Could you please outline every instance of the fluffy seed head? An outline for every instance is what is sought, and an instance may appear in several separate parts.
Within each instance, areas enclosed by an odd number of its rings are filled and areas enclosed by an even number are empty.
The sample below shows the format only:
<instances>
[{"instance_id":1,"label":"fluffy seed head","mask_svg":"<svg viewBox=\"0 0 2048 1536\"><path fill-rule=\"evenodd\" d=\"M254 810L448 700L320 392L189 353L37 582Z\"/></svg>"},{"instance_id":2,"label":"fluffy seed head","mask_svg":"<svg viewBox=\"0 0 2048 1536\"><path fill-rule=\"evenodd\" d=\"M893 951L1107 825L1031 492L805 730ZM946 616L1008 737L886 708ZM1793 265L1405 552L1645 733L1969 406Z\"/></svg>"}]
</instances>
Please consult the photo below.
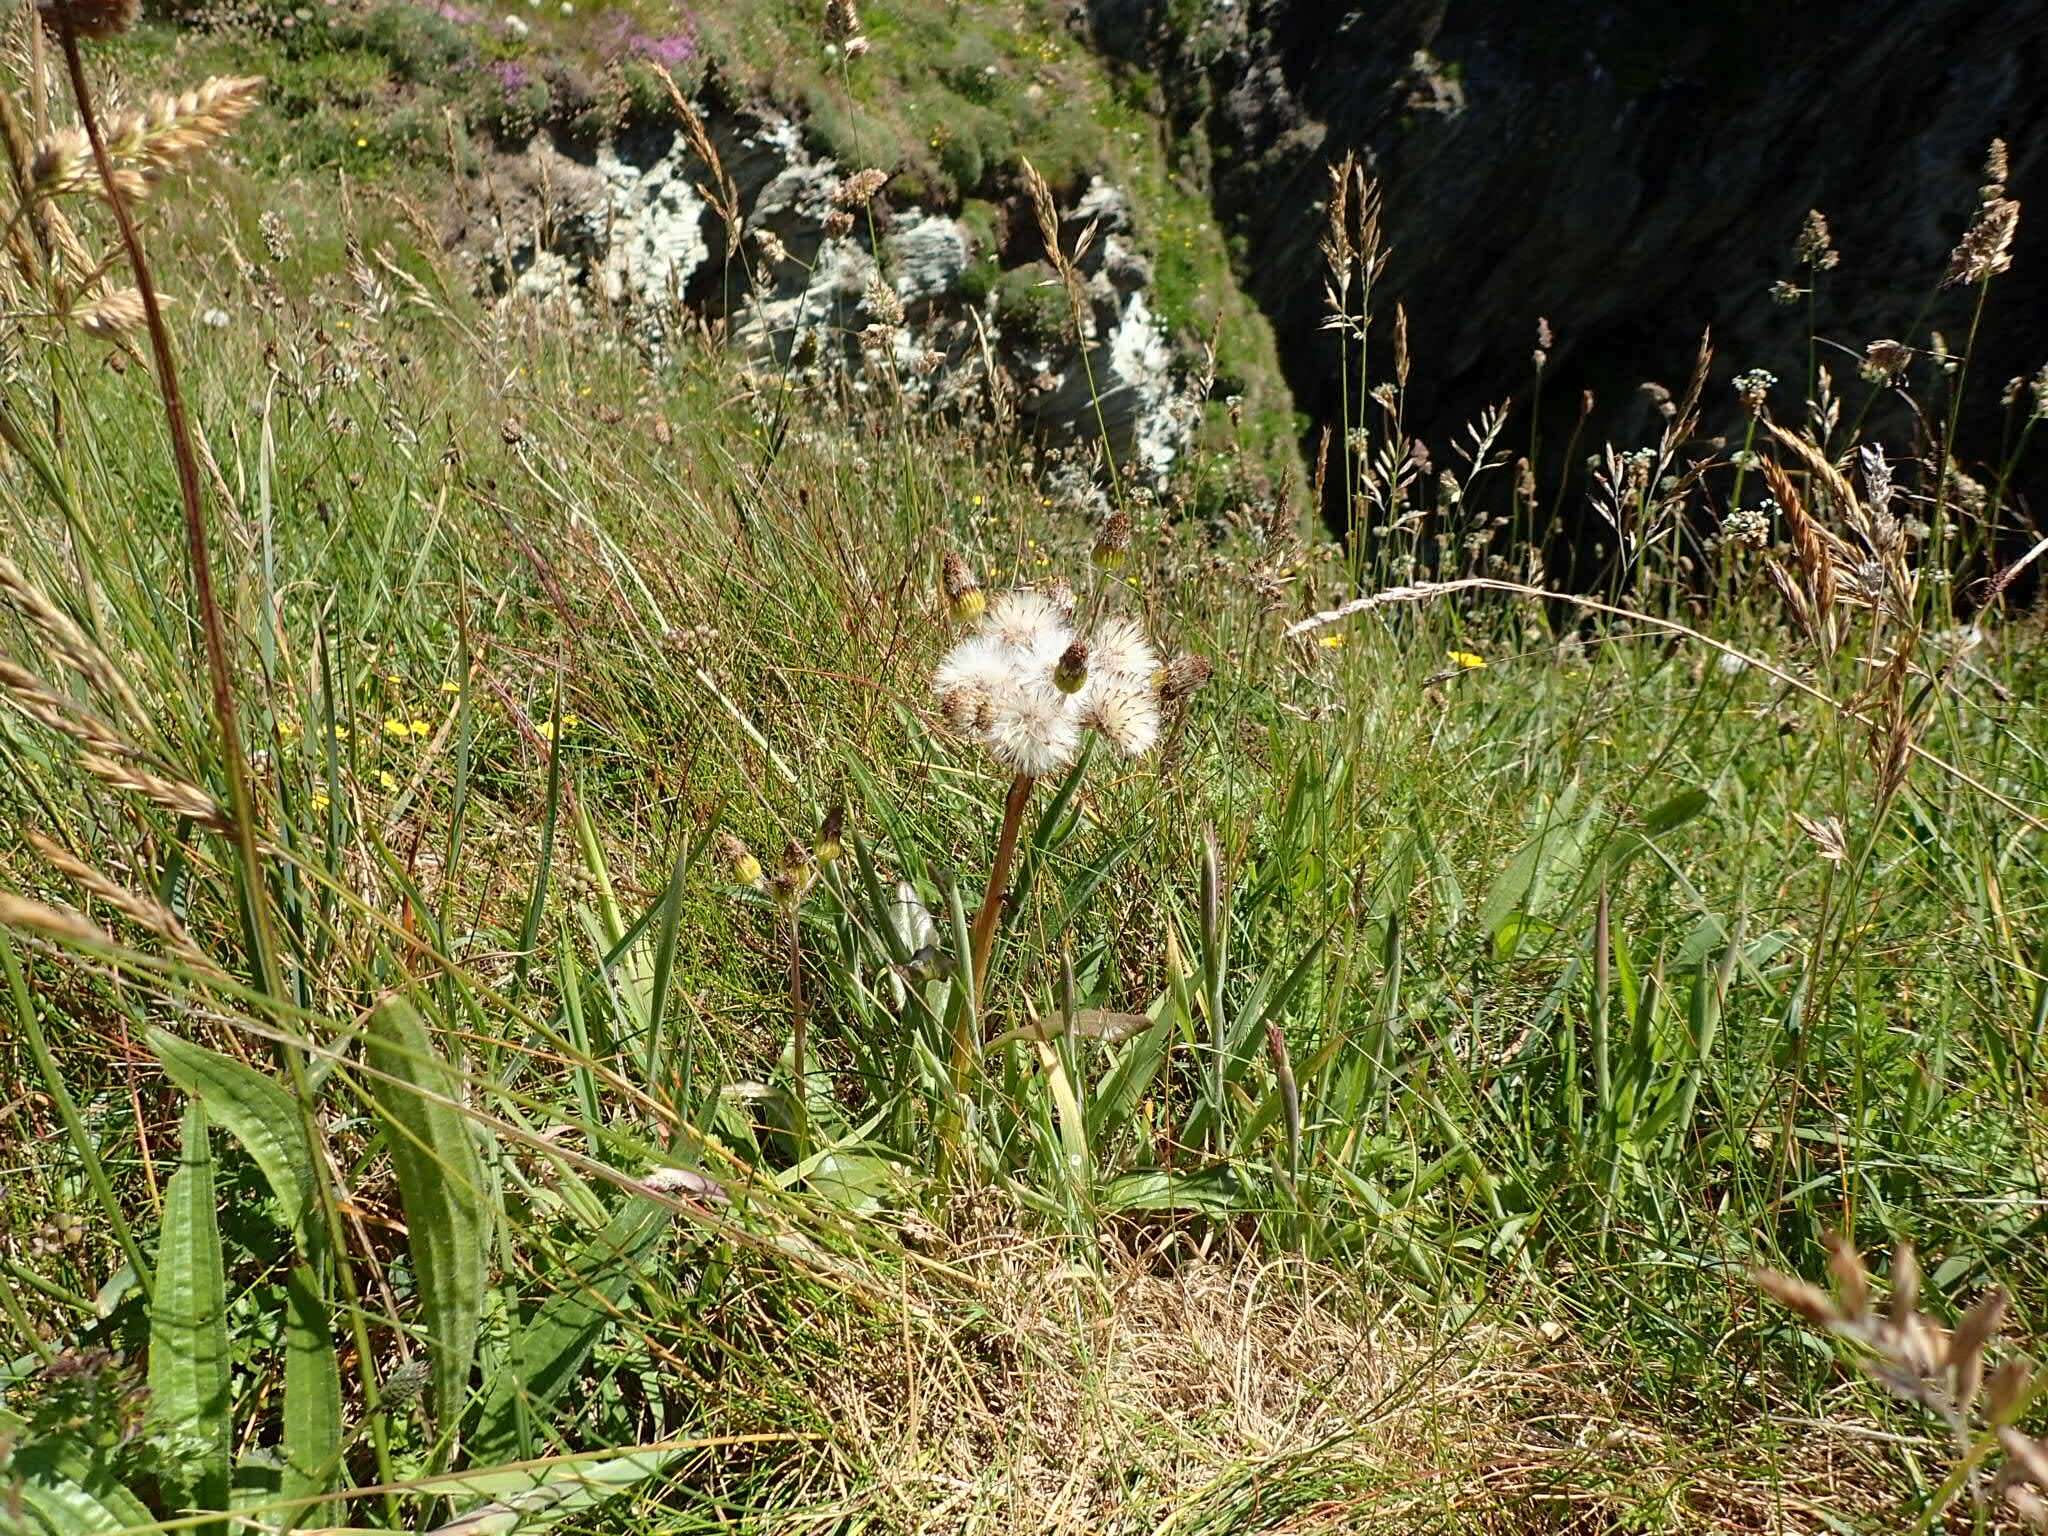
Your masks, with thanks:
<instances>
[{"instance_id":1,"label":"fluffy seed head","mask_svg":"<svg viewBox=\"0 0 2048 1536\"><path fill-rule=\"evenodd\" d=\"M1159 657L1139 625L1126 617L1109 619L1099 626L1092 638L1095 665L1100 672L1133 683L1149 682L1160 669Z\"/></svg>"},{"instance_id":2,"label":"fluffy seed head","mask_svg":"<svg viewBox=\"0 0 2048 1536\"><path fill-rule=\"evenodd\" d=\"M1099 678L1090 686L1082 711L1083 723L1101 735L1122 757L1139 758L1156 746L1161 727L1159 700L1151 688L1124 678Z\"/></svg>"},{"instance_id":3,"label":"fluffy seed head","mask_svg":"<svg viewBox=\"0 0 2048 1536\"><path fill-rule=\"evenodd\" d=\"M987 736L988 746L998 761L1015 773L1032 778L1043 777L1071 765L1080 750L1080 733L1075 715L1067 699L1048 687L1011 689L1005 696L993 700L993 718Z\"/></svg>"},{"instance_id":4,"label":"fluffy seed head","mask_svg":"<svg viewBox=\"0 0 2048 1536\"><path fill-rule=\"evenodd\" d=\"M1064 649L1067 639L1062 616L1051 599L1041 593L1027 589L1016 589L1002 594L989 606L983 632L1001 645L1018 652L1035 653L1046 649L1054 637L1058 638L1058 649Z\"/></svg>"},{"instance_id":5,"label":"fluffy seed head","mask_svg":"<svg viewBox=\"0 0 2048 1536\"><path fill-rule=\"evenodd\" d=\"M1943 286L1965 285L1973 286L2009 269L2011 262L2010 249L2015 235L2020 206L2016 200L2001 196L1985 202L1970 227L1952 253L1949 268L1943 280Z\"/></svg>"}]
</instances>

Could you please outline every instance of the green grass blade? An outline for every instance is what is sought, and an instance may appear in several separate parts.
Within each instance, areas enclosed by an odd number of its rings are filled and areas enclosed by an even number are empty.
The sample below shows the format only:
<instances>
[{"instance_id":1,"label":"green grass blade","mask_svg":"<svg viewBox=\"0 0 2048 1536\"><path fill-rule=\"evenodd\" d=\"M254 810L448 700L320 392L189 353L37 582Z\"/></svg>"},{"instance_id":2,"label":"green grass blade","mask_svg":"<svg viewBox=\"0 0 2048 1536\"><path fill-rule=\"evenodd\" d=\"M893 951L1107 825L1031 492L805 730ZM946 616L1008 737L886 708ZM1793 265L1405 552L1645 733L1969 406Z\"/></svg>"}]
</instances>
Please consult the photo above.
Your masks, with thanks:
<instances>
[{"instance_id":1,"label":"green grass blade","mask_svg":"<svg viewBox=\"0 0 2048 1536\"><path fill-rule=\"evenodd\" d=\"M558 1291L546 1300L514 1340L509 1367L495 1375L466 1448L473 1460L492 1461L541 1451L530 1428L580 1371L607 1325L618 1317L621 1298L669 1221L670 1210L660 1203L634 1197L569 1261Z\"/></svg>"}]
</instances>

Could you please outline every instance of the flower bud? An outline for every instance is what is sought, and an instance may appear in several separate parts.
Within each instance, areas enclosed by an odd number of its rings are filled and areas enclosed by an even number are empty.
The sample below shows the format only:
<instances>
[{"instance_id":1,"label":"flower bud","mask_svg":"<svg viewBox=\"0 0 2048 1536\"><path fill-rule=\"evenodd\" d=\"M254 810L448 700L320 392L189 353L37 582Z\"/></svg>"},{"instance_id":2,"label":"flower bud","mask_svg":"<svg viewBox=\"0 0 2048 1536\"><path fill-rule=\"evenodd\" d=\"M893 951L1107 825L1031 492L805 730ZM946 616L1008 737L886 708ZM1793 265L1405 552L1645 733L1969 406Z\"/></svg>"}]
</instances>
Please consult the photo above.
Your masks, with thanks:
<instances>
[{"instance_id":1,"label":"flower bud","mask_svg":"<svg viewBox=\"0 0 2048 1536\"><path fill-rule=\"evenodd\" d=\"M1076 639L1069 644L1058 659L1053 672L1054 685L1063 693L1070 695L1077 693L1086 684L1088 676L1089 646L1085 640Z\"/></svg>"}]
</instances>

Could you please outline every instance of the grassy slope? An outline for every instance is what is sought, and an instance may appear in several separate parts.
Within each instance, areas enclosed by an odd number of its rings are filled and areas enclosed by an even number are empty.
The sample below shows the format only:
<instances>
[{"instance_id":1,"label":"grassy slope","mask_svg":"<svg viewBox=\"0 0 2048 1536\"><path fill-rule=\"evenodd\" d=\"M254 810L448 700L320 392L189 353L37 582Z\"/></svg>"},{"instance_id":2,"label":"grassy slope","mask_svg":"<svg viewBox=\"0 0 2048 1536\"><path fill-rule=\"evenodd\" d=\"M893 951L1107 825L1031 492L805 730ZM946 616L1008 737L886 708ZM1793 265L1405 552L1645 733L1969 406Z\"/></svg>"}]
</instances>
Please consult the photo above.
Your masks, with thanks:
<instances>
[{"instance_id":1,"label":"grassy slope","mask_svg":"<svg viewBox=\"0 0 2048 1536\"><path fill-rule=\"evenodd\" d=\"M780 923L702 855L714 819L771 857L840 797L876 871L973 902L1002 786L931 721L924 680L948 633L932 588L939 554L957 548L994 581L1086 574L1085 533L1041 501L1005 446L691 356L652 372L616 348L382 272L370 290L339 271L330 181L311 175L280 197L299 249L244 276L195 252L262 248L249 184L183 207L158 234L195 413L212 451L218 564L236 624L291 1012L148 960L164 948L17 838L50 835L121 886L159 892L228 973L245 965L228 847L88 772L64 737L9 711L0 721L6 887L82 906L119 941L110 954L16 929L62 1067L125 1206L151 1250L180 1105L139 1042L156 1021L266 1062L271 1037L343 1052L322 1098L379 1376L418 1354L415 1282L350 1035L375 996L405 989L464 1055L474 1102L508 1140L482 1382L503 1369L508 1307L572 1288L583 1197L617 1200L589 1165L562 1165L541 1140L628 1174L674 1159L709 1167L748 1192L733 1226L673 1238L531 1450L741 1432L797 1438L685 1458L623 1522L631 1527L963 1529L972 1510L1021 1530L1052 1510L1099 1530L1556 1528L1574 1507L1656 1528L1814 1529L1812 1510L1910 1494L1895 1458L1801 1426L1839 1376L1742 1283L1750 1261L1810 1269L1819 1232L1845 1220L1867 1244L1910 1232L1951 1295L1998 1277L2039 1298L2041 1125L2026 1089L2040 1030L2038 842L2011 815L1926 763L1874 823L1869 742L1836 708L1644 626L1567 644L1540 608L1388 608L1302 646L1280 642L1271 581L1291 563L1250 531L1146 523L1114 603L1220 667L1164 761L1091 772L1035 864L990 992L997 1023L1052 1006L1063 964L1085 1003L1160 1011L1176 1045L1147 1093L1089 1121L1081 1171L1056 1080L1110 1104L1112 1050L1074 1047L1052 1077L1020 1046L991 1063L976 1132L941 1185L930 1022L889 1006L875 912L846 873L806 907L817 1135L845 1134L847 1155L795 1181L783 1098L715 1089L790 1080ZM0 481L6 551L115 658L140 711L93 688L12 609L0 647L218 794L214 740L186 608L174 490L146 371L78 341L41 352L5 395L23 442L61 474ZM0 1253L12 1305L62 1343L122 1258L15 1031L0 1046L17 1159ZM1933 697L1919 740L2039 814L2046 801L2037 626L2014 624ZM238 1434L276 1436L278 1233L249 1198L227 1204ZM1277 1071L1255 1031L1214 1133L1200 1119L1210 1011L1200 968L1227 931L1221 1014L1241 1024L1275 997L1305 1107L1299 1151L1288 1148ZM1858 666L1812 670L1753 571L1703 623L1848 699ZM1161 1134L1223 1145L1209 1220L1144 1208ZM674 921L667 1007L647 1030L658 945L599 964L616 912ZM1592 947L1603 869L1611 896L1611 1100L1597 1097ZM424 1415L401 1400L382 1415L395 1476L425 1469ZM431 275L382 201L361 195L358 242ZM1793 814L1842 819L1856 863L1821 861ZM1204 927L1202 828L1215 827L1229 900ZM1711 1053L1693 1050L1731 934L1740 929ZM145 1325L132 1287L101 1333L139 1351ZM1326 551L1289 578L1322 591L1339 575ZM220 1140L227 1176L251 1193L254 1173ZM1895 1433L1923 1427L1854 1397Z\"/></svg>"}]
</instances>

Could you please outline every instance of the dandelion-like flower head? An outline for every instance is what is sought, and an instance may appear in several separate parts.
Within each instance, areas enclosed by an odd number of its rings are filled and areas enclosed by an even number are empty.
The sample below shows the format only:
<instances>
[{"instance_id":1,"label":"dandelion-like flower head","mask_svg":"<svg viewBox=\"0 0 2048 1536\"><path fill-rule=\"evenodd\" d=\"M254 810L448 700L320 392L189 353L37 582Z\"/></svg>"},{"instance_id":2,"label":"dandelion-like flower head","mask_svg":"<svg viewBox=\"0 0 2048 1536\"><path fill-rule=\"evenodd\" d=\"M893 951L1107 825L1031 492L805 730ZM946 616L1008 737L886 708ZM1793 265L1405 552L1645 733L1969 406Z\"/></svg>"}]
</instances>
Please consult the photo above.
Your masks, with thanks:
<instances>
[{"instance_id":1,"label":"dandelion-like flower head","mask_svg":"<svg viewBox=\"0 0 2048 1536\"><path fill-rule=\"evenodd\" d=\"M1018 588L991 598L976 627L941 659L931 684L951 728L976 740L1010 772L1035 778L1058 772L1077 760L1087 731L1098 733L1121 756L1136 758L1152 750L1161 734L1161 708L1156 680L1162 669L1158 654L1138 624L1126 618L1108 619L1086 637L1077 636L1060 604L1046 592Z\"/></svg>"}]
</instances>

